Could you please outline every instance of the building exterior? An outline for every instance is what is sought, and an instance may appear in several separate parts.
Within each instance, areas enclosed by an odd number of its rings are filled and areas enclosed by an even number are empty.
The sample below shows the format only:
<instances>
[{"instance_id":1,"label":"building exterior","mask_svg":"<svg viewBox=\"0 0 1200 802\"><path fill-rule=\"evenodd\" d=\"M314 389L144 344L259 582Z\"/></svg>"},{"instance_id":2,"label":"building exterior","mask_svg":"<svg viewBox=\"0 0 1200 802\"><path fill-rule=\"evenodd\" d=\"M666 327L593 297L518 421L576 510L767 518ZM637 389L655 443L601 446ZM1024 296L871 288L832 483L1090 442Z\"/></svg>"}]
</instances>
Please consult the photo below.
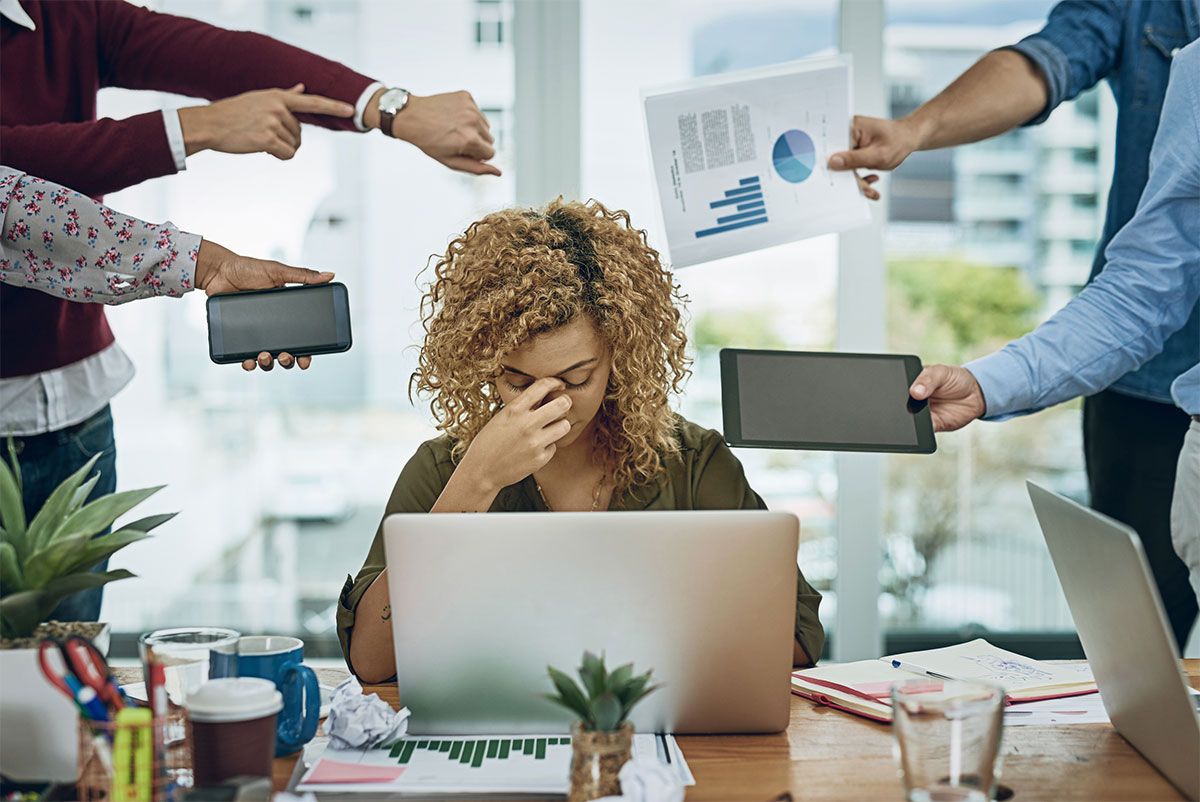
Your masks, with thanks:
<instances>
[{"instance_id":1,"label":"building exterior","mask_svg":"<svg viewBox=\"0 0 1200 802\"><path fill-rule=\"evenodd\" d=\"M1043 125L1020 129L986 141L949 150L913 154L893 175L889 213L888 247L893 254L952 253L972 263L1020 267L1043 295L1047 312L1059 308L1085 283L1102 227L1114 146L1115 109L1108 88L1099 87L1055 111ZM989 50L1014 42L1039 28L1038 20L999 26L980 26L900 24L887 27L885 67L893 119L908 114Z\"/></svg>"}]
</instances>

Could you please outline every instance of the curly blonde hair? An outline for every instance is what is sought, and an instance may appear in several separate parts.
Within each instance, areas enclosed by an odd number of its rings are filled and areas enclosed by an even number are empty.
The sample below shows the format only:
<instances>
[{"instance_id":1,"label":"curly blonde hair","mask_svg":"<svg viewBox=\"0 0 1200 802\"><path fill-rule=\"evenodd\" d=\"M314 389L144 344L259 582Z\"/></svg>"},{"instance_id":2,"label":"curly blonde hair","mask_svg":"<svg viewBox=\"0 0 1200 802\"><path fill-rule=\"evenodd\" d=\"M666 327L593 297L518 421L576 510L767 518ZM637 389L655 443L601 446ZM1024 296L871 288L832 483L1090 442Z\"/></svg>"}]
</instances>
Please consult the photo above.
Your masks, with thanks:
<instances>
[{"instance_id":1,"label":"curly blonde hair","mask_svg":"<svg viewBox=\"0 0 1200 802\"><path fill-rule=\"evenodd\" d=\"M503 356L538 335L587 315L611 350L612 369L595 428L596 452L606 460L615 495L653 481L663 468L663 456L678 449L675 420L668 403L671 392L678 393L690 371L680 306L687 301L641 230L633 228L627 211L608 209L596 200L565 202L561 198L541 210L509 209L486 215L453 240L434 266L435 278L422 298L421 316L426 336L409 388L431 398L430 407L439 429L453 438L453 458L459 459L477 434L502 405L496 384Z\"/></svg>"}]
</instances>

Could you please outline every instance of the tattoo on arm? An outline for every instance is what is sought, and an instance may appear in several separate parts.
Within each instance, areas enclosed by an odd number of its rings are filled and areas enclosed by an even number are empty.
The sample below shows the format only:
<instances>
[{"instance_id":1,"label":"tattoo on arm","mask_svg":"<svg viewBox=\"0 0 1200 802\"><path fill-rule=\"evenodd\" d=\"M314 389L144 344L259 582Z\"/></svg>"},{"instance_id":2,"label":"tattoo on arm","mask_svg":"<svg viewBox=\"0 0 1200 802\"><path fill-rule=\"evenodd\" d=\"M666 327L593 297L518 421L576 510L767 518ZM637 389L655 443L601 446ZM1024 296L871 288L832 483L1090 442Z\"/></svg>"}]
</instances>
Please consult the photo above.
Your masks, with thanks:
<instances>
[{"instance_id":1,"label":"tattoo on arm","mask_svg":"<svg viewBox=\"0 0 1200 802\"><path fill-rule=\"evenodd\" d=\"M392 615L391 610L390 603L385 605L382 611L381 619L384 621L389 621Z\"/></svg>"}]
</instances>

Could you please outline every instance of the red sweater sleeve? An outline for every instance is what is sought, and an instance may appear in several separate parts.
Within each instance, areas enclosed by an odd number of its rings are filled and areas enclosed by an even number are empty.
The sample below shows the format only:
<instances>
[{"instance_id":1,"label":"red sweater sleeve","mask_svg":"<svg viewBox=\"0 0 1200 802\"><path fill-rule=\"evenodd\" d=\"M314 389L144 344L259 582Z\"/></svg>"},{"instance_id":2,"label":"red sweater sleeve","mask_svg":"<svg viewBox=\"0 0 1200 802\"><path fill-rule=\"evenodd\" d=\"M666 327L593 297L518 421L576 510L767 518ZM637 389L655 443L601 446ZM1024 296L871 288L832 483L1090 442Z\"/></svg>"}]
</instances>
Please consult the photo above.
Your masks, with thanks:
<instances>
[{"instance_id":1,"label":"red sweater sleeve","mask_svg":"<svg viewBox=\"0 0 1200 802\"><path fill-rule=\"evenodd\" d=\"M5 164L56 183L66 185L88 196L97 197L137 184L147 179L175 173L176 169L165 131L161 112L155 111L120 120L104 119L81 122L26 125L7 125L0 128L1 154Z\"/></svg>"},{"instance_id":2,"label":"red sweater sleeve","mask_svg":"<svg viewBox=\"0 0 1200 802\"><path fill-rule=\"evenodd\" d=\"M372 80L338 63L257 33L225 30L193 19L155 12L120 0L96 0L101 85L164 91L215 100L257 89L286 88L302 82L310 94L321 95L354 104ZM356 130L353 119L313 115L297 115L300 120L333 129Z\"/></svg>"}]
</instances>

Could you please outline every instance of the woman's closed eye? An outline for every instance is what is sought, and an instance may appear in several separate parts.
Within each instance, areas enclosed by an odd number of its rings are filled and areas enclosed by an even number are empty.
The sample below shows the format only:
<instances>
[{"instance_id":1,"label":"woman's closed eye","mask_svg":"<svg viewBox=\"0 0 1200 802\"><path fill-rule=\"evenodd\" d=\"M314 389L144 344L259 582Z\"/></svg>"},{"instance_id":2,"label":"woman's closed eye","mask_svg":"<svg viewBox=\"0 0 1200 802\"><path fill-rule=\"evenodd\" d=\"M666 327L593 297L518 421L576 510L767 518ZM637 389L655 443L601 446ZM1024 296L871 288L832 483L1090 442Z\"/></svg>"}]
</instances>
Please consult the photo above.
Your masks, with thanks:
<instances>
[{"instance_id":1,"label":"woman's closed eye","mask_svg":"<svg viewBox=\"0 0 1200 802\"><path fill-rule=\"evenodd\" d=\"M577 375L570 377L578 380L576 381L571 381L563 377L558 377L561 379L568 390L576 390L584 388L590 383L593 374L589 371L585 376L581 377Z\"/></svg>"},{"instance_id":2,"label":"woman's closed eye","mask_svg":"<svg viewBox=\"0 0 1200 802\"><path fill-rule=\"evenodd\" d=\"M504 383L511 391L519 393L528 388L534 381L526 377L519 377L509 378L509 374L505 374L504 379ZM561 377L559 377L568 390L577 390L586 387L591 381L593 374L589 372L586 377L579 381L573 382Z\"/></svg>"}]
</instances>

